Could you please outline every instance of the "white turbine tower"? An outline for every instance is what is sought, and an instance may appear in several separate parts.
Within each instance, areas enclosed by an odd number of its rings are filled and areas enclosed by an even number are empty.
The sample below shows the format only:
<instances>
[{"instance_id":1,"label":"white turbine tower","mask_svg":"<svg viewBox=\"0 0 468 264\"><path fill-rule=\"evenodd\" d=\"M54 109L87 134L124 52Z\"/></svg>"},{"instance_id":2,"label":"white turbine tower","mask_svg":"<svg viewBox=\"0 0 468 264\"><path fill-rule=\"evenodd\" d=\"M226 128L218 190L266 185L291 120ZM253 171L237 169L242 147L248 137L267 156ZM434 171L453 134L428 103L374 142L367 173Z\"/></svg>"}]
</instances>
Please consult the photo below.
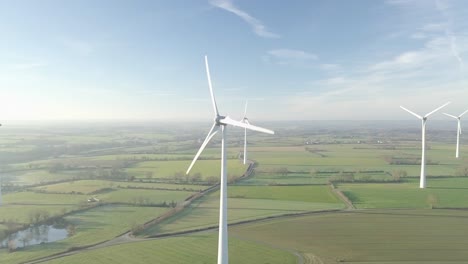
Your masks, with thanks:
<instances>
[{"instance_id":1,"label":"white turbine tower","mask_svg":"<svg viewBox=\"0 0 468 264\"><path fill-rule=\"evenodd\" d=\"M420 188L425 188L426 186L425 164L426 162L425 152L426 146L426 140L425 136L426 128L426 122L428 117L441 109L447 105L451 103L447 101L447 103L430 112L424 116L421 116L401 106L399 107L406 111L415 116L422 121L422 150L421 165L420 184Z\"/></svg>"},{"instance_id":2,"label":"white turbine tower","mask_svg":"<svg viewBox=\"0 0 468 264\"><path fill-rule=\"evenodd\" d=\"M244 148L243 163L245 166L247 159L247 128L244 128ZM247 109L248 101L246 101L245 106L244 116L242 120L240 121L246 124L250 124L246 114L247 114Z\"/></svg>"},{"instance_id":3,"label":"white turbine tower","mask_svg":"<svg viewBox=\"0 0 468 264\"><path fill-rule=\"evenodd\" d=\"M468 112L468 110L467 110L458 116L451 115L446 113L444 113L445 115L456 119L458 121L457 136L456 154L456 158L459 158L459 153L460 137L461 133L462 135L461 121L461 117Z\"/></svg>"},{"instance_id":4,"label":"white turbine tower","mask_svg":"<svg viewBox=\"0 0 468 264\"><path fill-rule=\"evenodd\" d=\"M211 98L213 109L215 113L214 122L208 134L194 158L186 173L188 174L191 169L202 152L211 139L220 129L222 134L221 149L221 170L220 193L220 204L219 227L218 250L218 264L228 264L228 246L227 223L227 176L226 151L225 147L226 141L226 129L228 125L231 125L261 132L270 134L274 134L274 132L270 130L244 123L234 120L227 116L222 116L219 114L212 87L209 69L207 56L205 56L205 62L208 82Z\"/></svg>"}]
</instances>

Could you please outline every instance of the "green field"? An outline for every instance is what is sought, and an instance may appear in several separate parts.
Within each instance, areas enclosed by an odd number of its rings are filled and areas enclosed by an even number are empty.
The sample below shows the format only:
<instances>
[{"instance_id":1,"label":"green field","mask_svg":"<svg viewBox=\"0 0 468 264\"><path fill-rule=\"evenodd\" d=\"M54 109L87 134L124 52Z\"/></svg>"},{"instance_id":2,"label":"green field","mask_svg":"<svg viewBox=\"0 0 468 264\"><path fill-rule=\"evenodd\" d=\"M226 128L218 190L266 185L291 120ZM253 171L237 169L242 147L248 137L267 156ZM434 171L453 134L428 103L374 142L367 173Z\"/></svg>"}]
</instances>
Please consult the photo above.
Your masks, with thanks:
<instances>
[{"instance_id":1,"label":"green field","mask_svg":"<svg viewBox=\"0 0 468 264\"><path fill-rule=\"evenodd\" d=\"M398 183L376 184L371 183L365 184L342 184L338 185L339 189L349 198L357 208L430 208L432 203L433 207L462 208L468 208L468 178L429 178L427 180L427 189L419 189L419 179L411 179L404 183Z\"/></svg>"},{"instance_id":2,"label":"green field","mask_svg":"<svg viewBox=\"0 0 468 264\"><path fill-rule=\"evenodd\" d=\"M156 161L140 162L134 167L127 169L128 173L138 178L145 177L147 172L152 172L154 178L172 178L176 172L182 172L184 175L189 166L191 161L187 160L183 160L181 161ZM196 173L201 173L203 178L211 176L219 177L220 171L220 162L218 158L214 160L198 160L192 169L190 173L192 175ZM241 176L245 172L246 166L242 164L239 160L227 160L229 175Z\"/></svg>"},{"instance_id":3,"label":"green field","mask_svg":"<svg viewBox=\"0 0 468 264\"><path fill-rule=\"evenodd\" d=\"M100 249L47 262L53 264L65 263L69 264L78 263L147 263L176 264L191 263L196 264L215 263L217 258L217 235L213 233L207 234L200 234L155 240L114 246L103 249ZM296 264L296 258L293 254L285 250L277 249L253 242L230 238L229 241L229 263L250 264L266 263L273 264Z\"/></svg>"},{"instance_id":4,"label":"green field","mask_svg":"<svg viewBox=\"0 0 468 264\"><path fill-rule=\"evenodd\" d=\"M7 253L5 249L0 250L0 258L7 263L20 263L29 260L65 251L72 247L90 245L113 238L129 230L134 226L145 222L157 217L168 210L168 208L148 207L109 206L103 206L79 213L64 217L68 222L76 226L76 234L64 240L42 245L30 246L23 250L12 253Z\"/></svg>"},{"instance_id":5,"label":"green field","mask_svg":"<svg viewBox=\"0 0 468 264\"><path fill-rule=\"evenodd\" d=\"M102 190L105 192L109 189L120 189L124 188L129 189L134 189L138 188L145 189L157 189L178 190L182 191L185 190L189 190L200 191L207 188L206 186L200 186L184 184L170 184L162 183L140 182L122 182L99 180L81 180L79 181L74 181L55 184L46 185L33 188L36 191L56 193L77 193L88 194Z\"/></svg>"},{"instance_id":6,"label":"green field","mask_svg":"<svg viewBox=\"0 0 468 264\"><path fill-rule=\"evenodd\" d=\"M325 263L396 263L401 264L408 263L465 263L468 258L468 241L465 234L468 230L466 223L468 212L464 211L432 210L394 210L390 211L364 211L341 213L330 213L269 221L242 226L231 227L230 231L233 237L266 244L278 248L287 249L297 251L309 259L319 259Z\"/></svg>"},{"instance_id":7,"label":"green field","mask_svg":"<svg viewBox=\"0 0 468 264\"><path fill-rule=\"evenodd\" d=\"M242 186L230 186L228 189L228 222L232 223L278 215L302 213L306 212L322 210L339 209L344 208L344 204L336 197L332 194L328 186L297 186L248 187L246 191ZM198 200L181 213L174 216L161 223L146 230L142 235L154 235L164 233L176 232L182 230L198 229L217 225L219 214L219 192L214 192Z\"/></svg>"},{"instance_id":8,"label":"green field","mask_svg":"<svg viewBox=\"0 0 468 264\"><path fill-rule=\"evenodd\" d=\"M382 264L423 263L468 263L465 221L468 217L468 175L462 177L468 158L454 159L454 139L448 140L446 129L428 134L428 189L419 189L420 134L409 130L385 129L368 130L318 129L311 125L307 129L297 125L290 127L279 126L275 136L255 134L249 136L248 157L255 162L253 175L240 179L234 179L245 173L247 166L241 163L243 130L231 130L228 145L228 215L229 227L231 263L378 263ZM217 234L216 229L219 219L219 191L215 188L190 204L187 198L209 188L220 179L220 139L216 137L197 162L188 177L184 174L207 132L187 127L120 126L112 127L79 128L73 127L21 129L2 127L0 138L0 171L2 178L3 204L0 208L0 238L5 235L5 231L34 223L33 215L39 211L48 218L57 217L77 231L74 235L61 241L32 246L11 252L0 248L0 263L21 263L69 250L110 240L133 229L138 230L137 237L117 238L127 244L114 245L114 241L99 248L58 259L47 263L210 263L216 262ZM156 219L169 212L178 212L143 228L142 224ZM462 157L468 154L466 139L461 148ZM190 234L172 236L171 234L190 230ZM393 175L396 170L405 171L400 178ZM170 236L163 238L150 238L162 234ZM357 209L344 202L348 198ZM87 202L93 197L99 200ZM197 232L209 228L214 230Z\"/></svg>"}]
</instances>

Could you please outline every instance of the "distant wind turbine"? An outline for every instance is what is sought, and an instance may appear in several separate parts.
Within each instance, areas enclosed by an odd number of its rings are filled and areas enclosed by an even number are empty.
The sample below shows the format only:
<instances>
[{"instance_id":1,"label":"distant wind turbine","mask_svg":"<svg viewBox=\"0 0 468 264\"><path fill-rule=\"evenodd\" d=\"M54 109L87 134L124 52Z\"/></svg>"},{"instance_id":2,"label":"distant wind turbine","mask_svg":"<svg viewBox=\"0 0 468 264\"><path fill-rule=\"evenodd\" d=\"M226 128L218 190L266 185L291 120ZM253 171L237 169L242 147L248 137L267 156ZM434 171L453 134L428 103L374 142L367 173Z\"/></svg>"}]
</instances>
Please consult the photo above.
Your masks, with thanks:
<instances>
[{"instance_id":1,"label":"distant wind turbine","mask_svg":"<svg viewBox=\"0 0 468 264\"><path fill-rule=\"evenodd\" d=\"M425 188L426 186L426 176L425 172L426 158L425 152L426 148L426 140L425 136L426 132L426 122L428 117L441 109L447 105L451 103L449 102L448 102L443 105L425 115L426 116L421 116L409 110L402 106L399 107L406 111L415 116L422 121L422 150L421 165L420 184L420 188Z\"/></svg>"},{"instance_id":2,"label":"distant wind turbine","mask_svg":"<svg viewBox=\"0 0 468 264\"><path fill-rule=\"evenodd\" d=\"M456 154L456 158L459 158L459 153L460 137L461 133L462 135L461 121L461 117L468 112L468 110L467 110L458 116L451 115L446 113L443 114L445 115L454 118L458 121L457 136Z\"/></svg>"},{"instance_id":3,"label":"distant wind turbine","mask_svg":"<svg viewBox=\"0 0 468 264\"><path fill-rule=\"evenodd\" d=\"M228 125L230 125L244 128L270 134L274 134L273 130L270 130L234 120L227 116L222 116L219 114L212 87L207 56L205 56L205 63L209 88L210 92L213 109L215 114L214 118L214 122L208 134L194 158L186 173L187 175L202 152L207 145L216 133L221 129L222 140L221 143L221 171L220 194L220 206L219 227L218 250L218 264L228 264L228 245L227 222L227 176L226 151L225 147L226 139L226 129Z\"/></svg>"}]
</instances>

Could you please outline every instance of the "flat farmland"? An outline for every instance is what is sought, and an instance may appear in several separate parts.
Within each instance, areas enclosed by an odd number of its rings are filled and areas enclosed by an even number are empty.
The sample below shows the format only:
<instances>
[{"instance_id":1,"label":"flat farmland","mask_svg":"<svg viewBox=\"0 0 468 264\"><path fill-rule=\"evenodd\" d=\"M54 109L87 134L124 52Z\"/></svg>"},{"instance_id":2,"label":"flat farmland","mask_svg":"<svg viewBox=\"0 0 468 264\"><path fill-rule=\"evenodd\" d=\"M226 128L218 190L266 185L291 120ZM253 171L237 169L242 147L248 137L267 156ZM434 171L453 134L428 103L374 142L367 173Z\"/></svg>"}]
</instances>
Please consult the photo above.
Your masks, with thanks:
<instances>
[{"instance_id":1,"label":"flat farmland","mask_svg":"<svg viewBox=\"0 0 468 264\"><path fill-rule=\"evenodd\" d=\"M68 264L81 263L159 263L163 264L186 263L200 264L209 263L215 263L217 258L217 236L215 232L174 237L114 246L102 249L94 250L84 253L49 261L50 264L59 264L64 263ZM288 251L274 248L258 243L242 240L235 238L229 238L229 263L248 264L268 263L273 264L293 264L297 263L297 257Z\"/></svg>"},{"instance_id":2,"label":"flat farmland","mask_svg":"<svg viewBox=\"0 0 468 264\"><path fill-rule=\"evenodd\" d=\"M277 215L301 213L322 210L337 209L341 209L345 207L343 203L331 193L329 186L283 186L279 187L275 186L252 187L248 186L230 186L228 189L228 222L233 223L246 220L250 220ZM145 230L142 235L151 235L174 232L182 230L187 230L203 228L217 225L219 214L219 192L213 192L195 202L182 212L162 222Z\"/></svg>"},{"instance_id":3,"label":"flat farmland","mask_svg":"<svg viewBox=\"0 0 468 264\"><path fill-rule=\"evenodd\" d=\"M74 194L76 195L64 194L51 194L24 191L20 192L9 193L5 194L3 198L5 204L9 204L28 205L28 204L35 205L76 205L81 202L86 201L88 196L84 195L80 195Z\"/></svg>"},{"instance_id":4,"label":"flat farmland","mask_svg":"<svg viewBox=\"0 0 468 264\"><path fill-rule=\"evenodd\" d=\"M241 185L274 185L301 184L327 184L329 181L330 175L325 174L321 175L317 175L309 173L294 173L280 174L273 172L255 172L255 176L241 181L236 184Z\"/></svg>"},{"instance_id":5,"label":"flat farmland","mask_svg":"<svg viewBox=\"0 0 468 264\"><path fill-rule=\"evenodd\" d=\"M308 186L229 186L228 197L236 198L257 199L277 200L309 202L328 203L336 204L341 202L330 190L328 186L320 185L310 185Z\"/></svg>"},{"instance_id":6,"label":"flat farmland","mask_svg":"<svg viewBox=\"0 0 468 264\"><path fill-rule=\"evenodd\" d=\"M409 179L405 182L399 183L376 184L372 183L339 184L338 187L353 203L358 208L430 208L431 204L435 207L462 208L468 208L468 178L429 178L427 180L427 189L419 189L419 179Z\"/></svg>"},{"instance_id":7,"label":"flat farmland","mask_svg":"<svg viewBox=\"0 0 468 264\"><path fill-rule=\"evenodd\" d=\"M144 189L157 189L180 190L180 191L187 190L191 190L200 191L208 187L202 186L183 184L169 184L163 183L141 182L123 181L121 182L117 181L95 180L81 180L77 181L73 181L36 187L31 190L44 192L67 193L79 193L88 194L101 191L100 190L106 191L110 191L123 188L131 189L135 189L139 188Z\"/></svg>"},{"instance_id":8,"label":"flat farmland","mask_svg":"<svg viewBox=\"0 0 468 264\"><path fill-rule=\"evenodd\" d=\"M146 172L152 172L154 178L171 178L174 174L179 172L185 175L185 171L189 168L191 161L155 161L141 162L131 168L127 169L128 174L138 177L146 177ZM203 178L211 176L215 176L219 177L220 171L220 163L219 158L215 160L198 160L192 169L190 173L192 175L196 173L201 173ZM227 161L229 174L239 176L243 174L247 167L238 160L231 159Z\"/></svg>"},{"instance_id":9,"label":"flat farmland","mask_svg":"<svg viewBox=\"0 0 468 264\"><path fill-rule=\"evenodd\" d=\"M41 211L41 212L46 211L49 216L53 216L62 215L67 212L74 210L78 208L78 206L73 204L31 204L27 205L21 204L5 204L0 207L0 221L3 222L12 221L17 224L28 224L31 222L31 218L36 212Z\"/></svg>"},{"instance_id":10,"label":"flat farmland","mask_svg":"<svg viewBox=\"0 0 468 264\"><path fill-rule=\"evenodd\" d=\"M61 173L51 173L46 170L26 170L28 171L16 172L7 176L9 180L7 182L18 185L30 185L43 183L56 181L63 180L71 179L76 176L74 173L65 172Z\"/></svg>"},{"instance_id":11,"label":"flat farmland","mask_svg":"<svg viewBox=\"0 0 468 264\"><path fill-rule=\"evenodd\" d=\"M468 211L432 210L392 210L386 211L379 210L375 211L361 211L341 213L327 213L283 219L272 220L240 226L230 227L230 234L236 238L265 244L273 247L292 250L299 252L307 259L316 260L309 263L386 263L390 264L419 263L465 263L468 258L468 241L465 236L468 231L466 223L468 216Z\"/></svg>"},{"instance_id":12,"label":"flat farmland","mask_svg":"<svg viewBox=\"0 0 468 264\"><path fill-rule=\"evenodd\" d=\"M66 221L76 226L76 234L64 240L41 245L30 246L20 251L9 253L4 249L0 249L0 258L7 263L20 263L37 258L65 251L72 247L89 245L108 240L115 237L124 232L131 229L135 225L144 223L166 212L169 208L151 207L112 206L103 206L78 213L65 217Z\"/></svg>"},{"instance_id":13,"label":"flat farmland","mask_svg":"<svg viewBox=\"0 0 468 264\"><path fill-rule=\"evenodd\" d=\"M169 202L173 201L178 202L182 201L187 198L195 192L187 191L180 191L160 190L126 189L119 189L99 195L98 196L103 202L118 203L120 202L125 203L134 203L139 201L143 199L147 203L156 203Z\"/></svg>"}]
</instances>

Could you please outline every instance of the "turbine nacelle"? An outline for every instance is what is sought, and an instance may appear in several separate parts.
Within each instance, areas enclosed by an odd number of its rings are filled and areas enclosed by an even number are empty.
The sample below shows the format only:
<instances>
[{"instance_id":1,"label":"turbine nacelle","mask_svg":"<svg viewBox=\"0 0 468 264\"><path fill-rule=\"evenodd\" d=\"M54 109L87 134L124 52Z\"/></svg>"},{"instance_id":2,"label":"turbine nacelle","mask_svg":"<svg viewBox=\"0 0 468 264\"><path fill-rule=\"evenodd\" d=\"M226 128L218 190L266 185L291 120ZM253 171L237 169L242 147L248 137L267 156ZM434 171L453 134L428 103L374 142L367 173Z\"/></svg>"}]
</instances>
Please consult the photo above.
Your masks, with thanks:
<instances>
[{"instance_id":1,"label":"turbine nacelle","mask_svg":"<svg viewBox=\"0 0 468 264\"><path fill-rule=\"evenodd\" d=\"M222 120L226 118L226 116L217 115L214 120L214 122L217 126L226 125L220 121L222 121Z\"/></svg>"}]
</instances>

